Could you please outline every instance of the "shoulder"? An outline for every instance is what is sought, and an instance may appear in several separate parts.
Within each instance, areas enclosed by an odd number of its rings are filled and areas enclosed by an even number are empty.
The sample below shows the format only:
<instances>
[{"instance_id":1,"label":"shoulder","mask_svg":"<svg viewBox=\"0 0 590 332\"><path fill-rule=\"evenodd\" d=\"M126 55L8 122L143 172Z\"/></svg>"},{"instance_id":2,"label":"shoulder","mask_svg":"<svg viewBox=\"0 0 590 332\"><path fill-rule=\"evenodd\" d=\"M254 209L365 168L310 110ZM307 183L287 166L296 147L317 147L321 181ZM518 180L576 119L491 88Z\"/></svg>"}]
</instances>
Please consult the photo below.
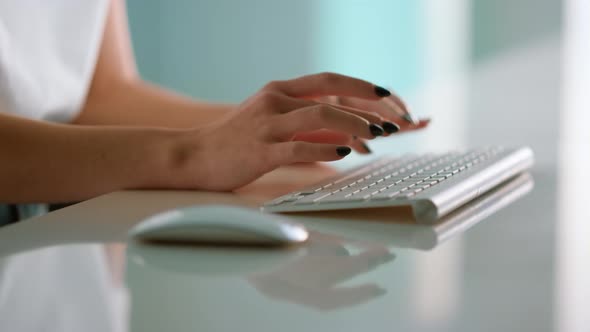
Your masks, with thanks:
<instances>
[{"instance_id":1,"label":"shoulder","mask_svg":"<svg viewBox=\"0 0 590 332\"><path fill-rule=\"evenodd\" d=\"M0 95L3 110L33 118L64 121L75 113L86 91L93 68L108 8L108 0L55 0L49 1L35 0L0 1Z\"/></svg>"}]
</instances>

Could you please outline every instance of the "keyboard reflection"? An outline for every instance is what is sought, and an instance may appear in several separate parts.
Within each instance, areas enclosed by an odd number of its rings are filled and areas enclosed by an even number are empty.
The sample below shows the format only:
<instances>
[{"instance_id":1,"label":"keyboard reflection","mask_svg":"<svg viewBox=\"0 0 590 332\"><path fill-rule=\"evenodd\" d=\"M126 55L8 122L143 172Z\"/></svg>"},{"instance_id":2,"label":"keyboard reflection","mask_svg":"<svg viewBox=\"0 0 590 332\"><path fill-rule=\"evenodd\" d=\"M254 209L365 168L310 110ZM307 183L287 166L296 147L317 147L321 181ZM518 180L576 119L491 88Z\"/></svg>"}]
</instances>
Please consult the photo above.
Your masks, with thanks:
<instances>
[{"instance_id":1,"label":"keyboard reflection","mask_svg":"<svg viewBox=\"0 0 590 332\"><path fill-rule=\"evenodd\" d=\"M394 247L424 250L430 250L447 240L461 233L524 196L532 190L534 183L532 176L528 173L523 173L503 183L477 198L469 202L433 224L419 224L414 221L411 210L406 207L399 207L364 209L355 209L336 211L314 212L290 214L294 220L303 224L310 230L321 232L325 234L336 235L348 240L359 241L365 241Z\"/></svg>"}]
</instances>

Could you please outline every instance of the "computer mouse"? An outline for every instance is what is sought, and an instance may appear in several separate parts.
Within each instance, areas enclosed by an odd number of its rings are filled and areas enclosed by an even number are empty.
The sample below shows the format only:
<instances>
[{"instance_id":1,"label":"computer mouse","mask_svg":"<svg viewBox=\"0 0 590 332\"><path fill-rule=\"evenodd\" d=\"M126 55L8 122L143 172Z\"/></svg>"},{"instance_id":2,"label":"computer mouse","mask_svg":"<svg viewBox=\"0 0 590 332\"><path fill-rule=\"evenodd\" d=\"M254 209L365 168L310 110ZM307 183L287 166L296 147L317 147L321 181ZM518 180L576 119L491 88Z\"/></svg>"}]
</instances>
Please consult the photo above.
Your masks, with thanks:
<instances>
[{"instance_id":1,"label":"computer mouse","mask_svg":"<svg viewBox=\"0 0 590 332\"><path fill-rule=\"evenodd\" d=\"M273 246L295 244L305 242L309 236L308 231L301 225L292 222L288 222L284 216L262 213L258 210L240 207L219 205L211 206L192 206L171 210L154 215L142 221L129 231L129 235L140 240L156 242L176 242L202 244L229 245L269 245Z\"/></svg>"}]
</instances>

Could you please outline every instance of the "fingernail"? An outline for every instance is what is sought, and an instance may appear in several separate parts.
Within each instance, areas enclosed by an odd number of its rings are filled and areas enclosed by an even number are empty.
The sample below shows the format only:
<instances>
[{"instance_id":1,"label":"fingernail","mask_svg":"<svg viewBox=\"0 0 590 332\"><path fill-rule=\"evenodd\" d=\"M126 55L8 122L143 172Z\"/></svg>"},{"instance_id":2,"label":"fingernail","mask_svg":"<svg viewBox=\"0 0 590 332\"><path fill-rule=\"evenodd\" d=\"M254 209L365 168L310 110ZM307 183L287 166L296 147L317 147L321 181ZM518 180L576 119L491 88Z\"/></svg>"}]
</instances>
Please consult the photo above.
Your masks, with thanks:
<instances>
[{"instance_id":1,"label":"fingernail","mask_svg":"<svg viewBox=\"0 0 590 332\"><path fill-rule=\"evenodd\" d=\"M415 124L415 121L410 114L406 114L402 115L402 118L407 122L411 124Z\"/></svg>"},{"instance_id":2,"label":"fingernail","mask_svg":"<svg viewBox=\"0 0 590 332\"><path fill-rule=\"evenodd\" d=\"M380 97L386 97L391 95L391 92L388 90L384 88L379 86L375 86L374 89L375 94Z\"/></svg>"},{"instance_id":3,"label":"fingernail","mask_svg":"<svg viewBox=\"0 0 590 332\"><path fill-rule=\"evenodd\" d=\"M390 122L386 121L382 123L382 127L385 131L386 132L390 134L394 133L400 130L400 128L397 124Z\"/></svg>"},{"instance_id":4,"label":"fingernail","mask_svg":"<svg viewBox=\"0 0 590 332\"><path fill-rule=\"evenodd\" d=\"M365 151L368 154L372 153L372 151L365 142L359 141L359 142L361 146Z\"/></svg>"},{"instance_id":5,"label":"fingernail","mask_svg":"<svg viewBox=\"0 0 590 332\"><path fill-rule=\"evenodd\" d=\"M339 156L346 156L351 153L351 148L347 146L339 146L341 147L337 147L336 151Z\"/></svg>"},{"instance_id":6,"label":"fingernail","mask_svg":"<svg viewBox=\"0 0 590 332\"><path fill-rule=\"evenodd\" d=\"M384 131L383 128L376 124L370 124L369 127L370 131L373 136L379 136L383 135Z\"/></svg>"},{"instance_id":7,"label":"fingernail","mask_svg":"<svg viewBox=\"0 0 590 332\"><path fill-rule=\"evenodd\" d=\"M364 152L368 154L372 153L372 151L364 141L360 140L359 140L357 136L352 136L354 141L355 140L358 141L358 142L364 150Z\"/></svg>"}]
</instances>

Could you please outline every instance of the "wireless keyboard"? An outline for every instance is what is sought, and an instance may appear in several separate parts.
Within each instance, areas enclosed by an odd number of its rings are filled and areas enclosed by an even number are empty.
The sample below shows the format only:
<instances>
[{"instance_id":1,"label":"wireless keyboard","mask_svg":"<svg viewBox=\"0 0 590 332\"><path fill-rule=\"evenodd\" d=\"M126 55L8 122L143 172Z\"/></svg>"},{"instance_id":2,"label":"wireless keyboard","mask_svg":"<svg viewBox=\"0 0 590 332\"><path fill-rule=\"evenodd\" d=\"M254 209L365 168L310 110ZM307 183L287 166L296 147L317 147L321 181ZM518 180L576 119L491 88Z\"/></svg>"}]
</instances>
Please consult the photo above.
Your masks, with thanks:
<instances>
[{"instance_id":1,"label":"wireless keyboard","mask_svg":"<svg viewBox=\"0 0 590 332\"><path fill-rule=\"evenodd\" d=\"M494 146L461 152L451 152L442 154L408 155L400 157L387 157L379 159L302 190L282 196L264 204L261 209L266 212L296 212L386 207L403 205L411 206L416 221L431 223L496 186L529 169L534 164L534 155L529 147L509 148Z\"/></svg>"}]
</instances>

